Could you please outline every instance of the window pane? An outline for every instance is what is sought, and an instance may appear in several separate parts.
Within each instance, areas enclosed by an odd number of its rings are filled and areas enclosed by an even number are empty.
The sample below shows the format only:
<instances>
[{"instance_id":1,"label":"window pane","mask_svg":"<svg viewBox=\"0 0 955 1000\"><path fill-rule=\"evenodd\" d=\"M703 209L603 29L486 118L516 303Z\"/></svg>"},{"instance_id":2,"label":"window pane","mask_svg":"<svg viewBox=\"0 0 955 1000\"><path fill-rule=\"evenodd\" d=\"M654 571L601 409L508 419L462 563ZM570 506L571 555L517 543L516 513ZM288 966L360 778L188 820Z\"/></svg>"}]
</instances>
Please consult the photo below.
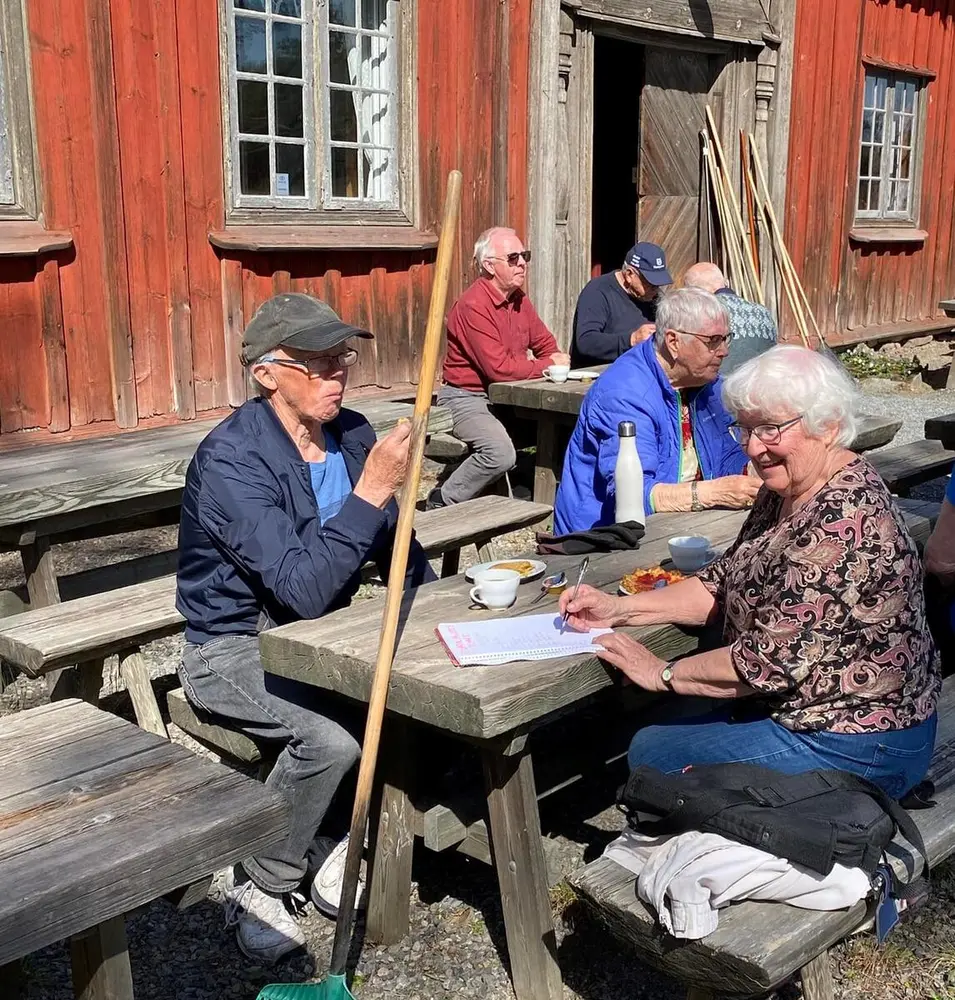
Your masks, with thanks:
<instances>
[{"instance_id":1,"label":"window pane","mask_svg":"<svg viewBox=\"0 0 955 1000\"><path fill-rule=\"evenodd\" d=\"M868 110L863 112L862 133L862 143L871 143L872 139L873 125L872 121L873 117L873 112Z\"/></svg>"},{"instance_id":2,"label":"window pane","mask_svg":"<svg viewBox=\"0 0 955 1000\"><path fill-rule=\"evenodd\" d=\"M273 71L276 75L302 79L302 54L301 25L284 22L273 22L272 27L273 57Z\"/></svg>"},{"instance_id":3,"label":"window pane","mask_svg":"<svg viewBox=\"0 0 955 1000\"><path fill-rule=\"evenodd\" d=\"M393 166L393 154L391 150L381 149L368 149L363 151L364 155L364 181L365 197L376 200L385 201L391 200L393 195L393 183L395 174Z\"/></svg>"},{"instance_id":4,"label":"window pane","mask_svg":"<svg viewBox=\"0 0 955 1000\"><path fill-rule=\"evenodd\" d=\"M361 4L362 16L362 27L367 29L382 30L386 29L387 13L387 0L362 0Z\"/></svg>"},{"instance_id":5,"label":"window pane","mask_svg":"<svg viewBox=\"0 0 955 1000\"><path fill-rule=\"evenodd\" d=\"M894 175L901 179L906 180L911 177L911 151L908 149L902 149L898 151L898 167Z\"/></svg>"},{"instance_id":6,"label":"window pane","mask_svg":"<svg viewBox=\"0 0 955 1000\"><path fill-rule=\"evenodd\" d=\"M241 79L237 83L238 111L238 126L241 133L268 134L268 83Z\"/></svg>"},{"instance_id":7,"label":"window pane","mask_svg":"<svg viewBox=\"0 0 955 1000\"><path fill-rule=\"evenodd\" d=\"M303 87L287 84L276 84L274 91L275 134L279 136L292 137L304 137L303 109Z\"/></svg>"},{"instance_id":8,"label":"window pane","mask_svg":"<svg viewBox=\"0 0 955 1000\"><path fill-rule=\"evenodd\" d=\"M881 146L872 147L872 165L871 176L878 178L881 177L882 171L882 156L883 150Z\"/></svg>"},{"instance_id":9,"label":"window pane","mask_svg":"<svg viewBox=\"0 0 955 1000\"><path fill-rule=\"evenodd\" d=\"M869 181L860 179L858 195L857 210L861 212L868 210Z\"/></svg>"},{"instance_id":10,"label":"window pane","mask_svg":"<svg viewBox=\"0 0 955 1000\"><path fill-rule=\"evenodd\" d=\"M907 146L913 146L914 116L907 115L903 118L902 139L902 143Z\"/></svg>"},{"instance_id":11,"label":"window pane","mask_svg":"<svg viewBox=\"0 0 955 1000\"><path fill-rule=\"evenodd\" d=\"M359 197L358 184L358 151L354 149L346 149L333 147L331 151L332 195L336 197L342 197L355 198Z\"/></svg>"},{"instance_id":12,"label":"window pane","mask_svg":"<svg viewBox=\"0 0 955 1000\"><path fill-rule=\"evenodd\" d=\"M265 20L245 17L236 17L235 22L236 62L238 71L243 72L266 74L266 45L265 40L266 24Z\"/></svg>"},{"instance_id":13,"label":"window pane","mask_svg":"<svg viewBox=\"0 0 955 1000\"><path fill-rule=\"evenodd\" d=\"M384 94L373 93L365 95L361 106L362 122L362 141L378 146L391 146L391 107L393 102L391 96Z\"/></svg>"},{"instance_id":14,"label":"window pane","mask_svg":"<svg viewBox=\"0 0 955 1000\"><path fill-rule=\"evenodd\" d=\"M860 172L860 177L866 177L870 176L871 151L871 147L863 145L861 149L859 174Z\"/></svg>"},{"instance_id":15,"label":"window pane","mask_svg":"<svg viewBox=\"0 0 955 1000\"><path fill-rule=\"evenodd\" d=\"M874 106L875 94L875 77L872 73L867 73L865 79L864 108L871 108Z\"/></svg>"},{"instance_id":16,"label":"window pane","mask_svg":"<svg viewBox=\"0 0 955 1000\"><path fill-rule=\"evenodd\" d=\"M916 84L914 81L906 84L905 87L905 102L904 106L906 111L914 114L916 97Z\"/></svg>"},{"instance_id":17,"label":"window pane","mask_svg":"<svg viewBox=\"0 0 955 1000\"><path fill-rule=\"evenodd\" d=\"M271 0L271 5L272 13L275 14L299 18L302 16L301 9L301 0Z\"/></svg>"},{"instance_id":18,"label":"window pane","mask_svg":"<svg viewBox=\"0 0 955 1000\"><path fill-rule=\"evenodd\" d=\"M907 213L909 208L909 192L910 188L909 181L905 180L899 180L896 185L896 193L894 210L903 213Z\"/></svg>"},{"instance_id":19,"label":"window pane","mask_svg":"<svg viewBox=\"0 0 955 1000\"><path fill-rule=\"evenodd\" d=\"M880 145L884 140L884 130L885 112L876 111L874 114L874 120L873 141Z\"/></svg>"},{"instance_id":20,"label":"window pane","mask_svg":"<svg viewBox=\"0 0 955 1000\"><path fill-rule=\"evenodd\" d=\"M888 78L883 75L877 75L875 84L874 106L881 108L885 108L888 83Z\"/></svg>"},{"instance_id":21,"label":"window pane","mask_svg":"<svg viewBox=\"0 0 955 1000\"><path fill-rule=\"evenodd\" d=\"M332 30L329 34L329 79L330 83L349 84L357 81L357 64L355 68L356 78L353 82L349 68L349 54L356 51L356 35Z\"/></svg>"},{"instance_id":22,"label":"window pane","mask_svg":"<svg viewBox=\"0 0 955 1000\"><path fill-rule=\"evenodd\" d=\"M295 145L284 143L276 143L276 192L285 194L286 184L288 196L305 196L304 155L305 147L301 145Z\"/></svg>"},{"instance_id":23,"label":"window pane","mask_svg":"<svg viewBox=\"0 0 955 1000\"><path fill-rule=\"evenodd\" d=\"M355 0L330 0L329 11L329 22L338 25L357 26L356 15L356 7Z\"/></svg>"},{"instance_id":24,"label":"window pane","mask_svg":"<svg viewBox=\"0 0 955 1000\"><path fill-rule=\"evenodd\" d=\"M880 210L880 200L881 182L878 180L872 180L871 185L869 199L869 210L876 211Z\"/></svg>"},{"instance_id":25,"label":"window pane","mask_svg":"<svg viewBox=\"0 0 955 1000\"><path fill-rule=\"evenodd\" d=\"M270 195L269 143L240 141L239 146L240 170L240 188L242 194L257 195Z\"/></svg>"},{"instance_id":26,"label":"window pane","mask_svg":"<svg viewBox=\"0 0 955 1000\"><path fill-rule=\"evenodd\" d=\"M894 88L894 108L896 112L900 112L904 109L905 91L905 85L899 81Z\"/></svg>"},{"instance_id":27,"label":"window pane","mask_svg":"<svg viewBox=\"0 0 955 1000\"><path fill-rule=\"evenodd\" d=\"M235 8L263 12L265 11L265 0L234 0L234 4Z\"/></svg>"},{"instance_id":28,"label":"window pane","mask_svg":"<svg viewBox=\"0 0 955 1000\"><path fill-rule=\"evenodd\" d=\"M358 142L358 132L355 108L355 99L359 96L353 92L333 89L329 91L330 103L330 137L332 141Z\"/></svg>"},{"instance_id":29,"label":"window pane","mask_svg":"<svg viewBox=\"0 0 955 1000\"><path fill-rule=\"evenodd\" d=\"M362 86L374 89L389 90L389 81L387 57L390 40L379 36L371 36L365 35L361 37L362 69Z\"/></svg>"}]
</instances>

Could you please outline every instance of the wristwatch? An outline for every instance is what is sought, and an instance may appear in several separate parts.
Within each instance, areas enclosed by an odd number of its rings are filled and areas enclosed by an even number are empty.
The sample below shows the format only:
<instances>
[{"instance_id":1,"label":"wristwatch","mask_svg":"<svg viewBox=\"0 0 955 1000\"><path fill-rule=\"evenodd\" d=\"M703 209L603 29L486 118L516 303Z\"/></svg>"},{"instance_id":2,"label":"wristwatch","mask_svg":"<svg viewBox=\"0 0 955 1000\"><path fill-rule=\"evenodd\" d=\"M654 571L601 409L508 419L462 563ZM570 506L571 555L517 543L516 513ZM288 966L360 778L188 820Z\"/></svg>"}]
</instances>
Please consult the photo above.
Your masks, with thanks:
<instances>
[{"instance_id":1,"label":"wristwatch","mask_svg":"<svg viewBox=\"0 0 955 1000\"><path fill-rule=\"evenodd\" d=\"M692 481L690 485L691 491L691 512L697 512L702 511L706 508L699 499L698 492L698 485L696 481Z\"/></svg>"},{"instance_id":2,"label":"wristwatch","mask_svg":"<svg viewBox=\"0 0 955 1000\"><path fill-rule=\"evenodd\" d=\"M666 690L673 692L674 690L672 684L674 677L674 661L668 661L661 670L660 678Z\"/></svg>"}]
</instances>

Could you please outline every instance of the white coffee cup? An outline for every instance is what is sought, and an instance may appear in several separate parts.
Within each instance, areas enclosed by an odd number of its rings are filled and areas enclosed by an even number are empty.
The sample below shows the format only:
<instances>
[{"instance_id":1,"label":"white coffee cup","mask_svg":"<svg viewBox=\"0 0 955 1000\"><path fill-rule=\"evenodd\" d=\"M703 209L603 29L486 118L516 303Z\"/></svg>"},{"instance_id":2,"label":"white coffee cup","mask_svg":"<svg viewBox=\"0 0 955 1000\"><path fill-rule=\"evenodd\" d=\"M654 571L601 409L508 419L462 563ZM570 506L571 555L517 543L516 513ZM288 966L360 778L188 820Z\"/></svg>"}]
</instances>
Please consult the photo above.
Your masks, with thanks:
<instances>
[{"instance_id":1,"label":"white coffee cup","mask_svg":"<svg viewBox=\"0 0 955 1000\"><path fill-rule=\"evenodd\" d=\"M556 383L562 383L567 381L569 375L570 367L566 365L551 365L543 371L544 377Z\"/></svg>"},{"instance_id":2,"label":"white coffee cup","mask_svg":"<svg viewBox=\"0 0 955 1000\"><path fill-rule=\"evenodd\" d=\"M669 539L668 546L671 558L675 567L680 571L686 573L693 573L704 567L713 557L713 551L709 539L704 536L679 536Z\"/></svg>"},{"instance_id":3,"label":"white coffee cup","mask_svg":"<svg viewBox=\"0 0 955 1000\"><path fill-rule=\"evenodd\" d=\"M489 609L504 609L510 607L516 599L521 580L520 574L514 570L504 569L488 569L476 575L475 580L475 586L470 589L470 598L473 603L481 605Z\"/></svg>"}]
</instances>

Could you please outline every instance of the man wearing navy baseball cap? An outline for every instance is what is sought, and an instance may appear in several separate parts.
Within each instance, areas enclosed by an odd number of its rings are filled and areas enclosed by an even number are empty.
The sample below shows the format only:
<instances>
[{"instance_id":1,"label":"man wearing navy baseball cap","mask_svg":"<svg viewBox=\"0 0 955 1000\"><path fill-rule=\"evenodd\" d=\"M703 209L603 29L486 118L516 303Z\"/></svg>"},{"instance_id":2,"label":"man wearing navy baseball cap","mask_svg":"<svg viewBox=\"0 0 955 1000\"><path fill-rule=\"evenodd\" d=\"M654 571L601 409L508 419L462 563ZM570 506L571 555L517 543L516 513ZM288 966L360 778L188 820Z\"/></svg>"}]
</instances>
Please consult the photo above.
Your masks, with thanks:
<instances>
[{"instance_id":1,"label":"man wearing navy baseball cap","mask_svg":"<svg viewBox=\"0 0 955 1000\"><path fill-rule=\"evenodd\" d=\"M572 366L577 367L611 362L641 341L652 335L656 314L656 300L662 287L672 284L673 280L667 267L665 253L660 246L642 241L630 249L620 269L593 279L585 286L579 296L575 313L572 352Z\"/></svg>"}]
</instances>

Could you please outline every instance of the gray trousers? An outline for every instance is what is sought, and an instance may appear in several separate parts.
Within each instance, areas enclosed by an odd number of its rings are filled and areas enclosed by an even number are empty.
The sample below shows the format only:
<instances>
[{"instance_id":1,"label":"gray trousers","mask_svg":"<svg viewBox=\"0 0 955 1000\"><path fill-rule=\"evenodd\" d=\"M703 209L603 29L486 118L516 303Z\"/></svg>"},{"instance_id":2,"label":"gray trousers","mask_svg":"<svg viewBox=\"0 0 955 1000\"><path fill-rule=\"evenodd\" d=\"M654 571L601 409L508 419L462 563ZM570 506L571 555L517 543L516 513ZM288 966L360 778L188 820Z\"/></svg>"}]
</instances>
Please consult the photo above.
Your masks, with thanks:
<instances>
[{"instance_id":1,"label":"gray trousers","mask_svg":"<svg viewBox=\"0 0 955 1000\"><path fill-rule=\"evenodd\" d=\"M275 743L281 752L265 784L283 794L291 806L290 830L285 840L242 862L255 885L274 894L298 888L310 866L310 857L324 855L316 834L339 784L360 756L360 745L342 725L307 704L318 699L318 692L302 684L265 673L261 663L257 636L238 635L218 637L199 646L187 642L178 672L186 697L196 708L259 743Z\"/></svg>"},{"instance_id":2,"label":"gray trousers","mask_svg":"<svg viewBox=\"0 0 955 1000\"><path fill-rule=\"evenodd\" d=\"M441 494L446 504L454 504L473 498L516 465L516 451L508 433L501 422L493 415L486 395L444 385L438 393L437 402L451 411L453 421L452 434L470 446L471 454L442 485Z\"/></svg>"}]
</instances>

